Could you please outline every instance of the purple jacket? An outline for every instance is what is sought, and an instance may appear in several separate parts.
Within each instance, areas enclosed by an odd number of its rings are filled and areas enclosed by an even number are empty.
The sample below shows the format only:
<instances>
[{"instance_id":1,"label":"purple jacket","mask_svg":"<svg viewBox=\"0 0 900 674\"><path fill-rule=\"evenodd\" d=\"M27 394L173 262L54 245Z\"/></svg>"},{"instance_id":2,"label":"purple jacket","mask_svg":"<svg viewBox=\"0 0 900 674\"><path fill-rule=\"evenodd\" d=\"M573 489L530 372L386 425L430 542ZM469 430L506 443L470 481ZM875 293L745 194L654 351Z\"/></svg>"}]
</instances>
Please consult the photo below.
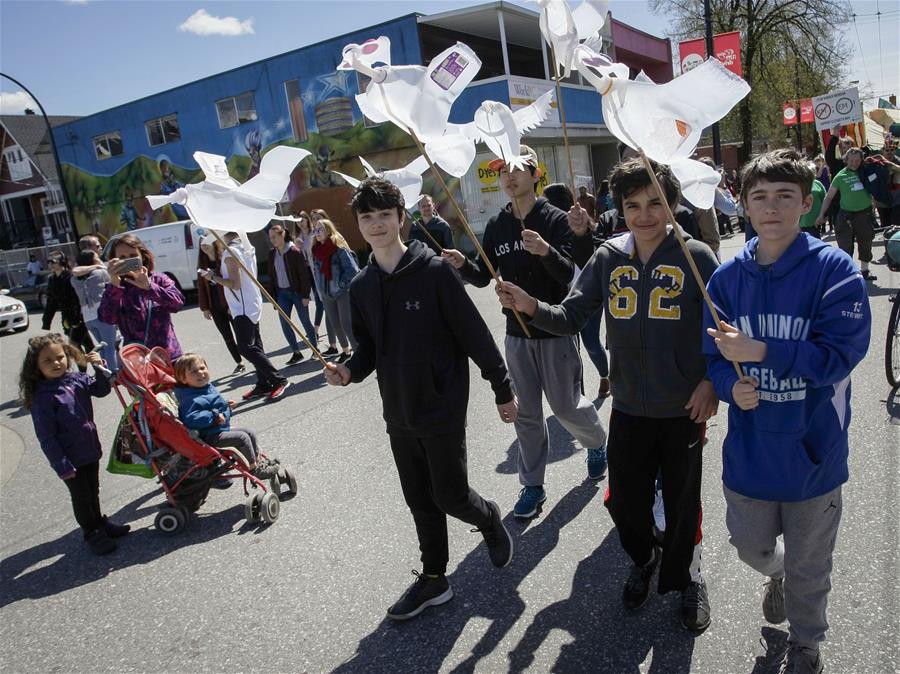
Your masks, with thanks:
<instances>
[{"instance_id":1,"label":"purple jacket","mask_svg":"<svg viewBox=\"0 0 900 674\"><path fill-rule=\"evenodd\" d=\"M124 280L119 288L110 284L106 288L99 307L98 316L104 322L117 325L126 344L136 342L141 343L150 348L158 346L165 348L169 356L173 361L182 355L182 350L174 332L170 314L178 311L185 303L184 297L172 280L164 274L152 273L150 277L150 289L146 291ZM151 314L148 326L148 310Z\"/></svg>"},{"instance_id":2,"label":"purple jacket","mask_svg":"<svg viewBox=\"0 0 900 674\"><path fill-rule=\"evenodd\" d=\"M60 477L73 472L76 468L99 460L102 455L102 449L94 422L91 396L102 397L107 395L111 390L109 381L104 377L94 377L78 372L69 372L59 379L40 381L37 385L31 409L32 418L37 438L52 467Z\"/></svg>"}]
</instances>

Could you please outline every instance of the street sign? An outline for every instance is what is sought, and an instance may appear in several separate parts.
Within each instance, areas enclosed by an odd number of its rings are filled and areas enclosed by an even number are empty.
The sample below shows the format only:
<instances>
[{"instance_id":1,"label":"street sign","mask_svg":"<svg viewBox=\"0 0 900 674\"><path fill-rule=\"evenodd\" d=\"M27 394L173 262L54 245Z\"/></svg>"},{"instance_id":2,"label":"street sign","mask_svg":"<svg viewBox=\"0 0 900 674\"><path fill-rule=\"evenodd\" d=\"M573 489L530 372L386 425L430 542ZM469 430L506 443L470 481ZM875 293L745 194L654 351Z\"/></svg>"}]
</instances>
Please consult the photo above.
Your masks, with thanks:
<instances>
[{"instance_id":1,"label":"street sign","mask_svg":"<svg viewBox=\"0 0 900 674\"><path fill-rule=\"evenodd\" d=\"M864 121L857 87L847 89L836 91L812 98L813 112L815 117L816 131L829 130L837 125L844 125Z\"/></svg>"}]
</instances>

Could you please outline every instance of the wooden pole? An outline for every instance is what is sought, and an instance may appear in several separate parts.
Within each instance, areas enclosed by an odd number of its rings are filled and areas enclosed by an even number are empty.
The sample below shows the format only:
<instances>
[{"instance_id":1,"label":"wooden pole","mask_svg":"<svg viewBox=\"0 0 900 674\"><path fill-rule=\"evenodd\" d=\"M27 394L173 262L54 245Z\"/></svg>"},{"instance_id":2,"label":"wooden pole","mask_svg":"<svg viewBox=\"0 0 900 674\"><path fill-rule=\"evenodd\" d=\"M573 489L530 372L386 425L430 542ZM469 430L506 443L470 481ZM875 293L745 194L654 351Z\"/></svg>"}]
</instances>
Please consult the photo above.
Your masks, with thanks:
<instances>
[{"instance_id":1,"label":"wooden pole","mask_svg":"<svg viewBox=\"0 0 900 674\"><path fill-rule=\"evenodd\" d=\"M554 78L560 117L564 138L564 144L567 160L570 182L573 198L577 201L577 192L575 182L575 177L570 149L564 105L561 91L560 78L554 45L550 42L551 52L551 57L553 61Z\"/></svg>"},{"instance_id":2,"label":"wooden pole","mask_svg":"<svg viewBox=\"0 0 900 674\"><path fill-rule=\"evenodd\" d=\"M680 228L669 205L664 192L653 169L649 159L642 149L638 149L646 170L657 193L665 209L668 220L673 226L676 238L688 262L689 266L698 285L709 310L719 331L723 330L720 318L713 302L707 290L706 285L688 249ZM738 362L731 361L739 378L743 378L744 374Z\"/></svg>"},{"instance_id":3,"label":"wooden pole","mask_svg":"<svg viewBox=\"0 0 900 674\"><path fill-rule=\"evenodd\" d=\"M208 230L229 252L235 260L241 269L252 281L259 289L262 294L268 301L272 303L281 316L293 329L309 347L318 360L322 363L323 367L327 367L328 363L317 349L300 329L290 318L251 271L245 266L241 258L221 237L215 230Z\"/></svg>"},{"instance_id":4,"label":"wooden pole","mask_svg":"<svg viewBox=\"0 0 900 674\"><path fill-rule=\"evenodd\" d=\"M423 221L418 220L411 216L412 226L417 226L423 232L430 242L434 244L437 249L442 253L444 249L437 241L427 230Z\"/></svg>"}]
</instances>

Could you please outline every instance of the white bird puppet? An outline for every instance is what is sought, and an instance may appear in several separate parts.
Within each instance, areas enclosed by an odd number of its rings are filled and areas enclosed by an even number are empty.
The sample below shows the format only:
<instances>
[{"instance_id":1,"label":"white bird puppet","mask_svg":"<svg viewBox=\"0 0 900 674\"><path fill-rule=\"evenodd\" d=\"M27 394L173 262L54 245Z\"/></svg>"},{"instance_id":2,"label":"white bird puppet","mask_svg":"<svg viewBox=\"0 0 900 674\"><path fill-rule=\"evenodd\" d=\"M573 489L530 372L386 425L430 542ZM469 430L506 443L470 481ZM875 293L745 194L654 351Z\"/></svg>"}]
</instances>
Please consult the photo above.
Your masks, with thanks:
<instances>
[{"instance_id":1,"label":"white bird puppet","mask_svg":"<svg viewBox=\"0 0 900 674\"><path fill-rule=\"evenodd\" d=\"M166 204L175 203L183 205L196 226L219 231L251 232L262 229L272 219L279 219L275 214L278 202L282 199L290 180L290 175L299 162L311 154L308 150L278 145L262 157L259 173L242 185L229 176L224 156L196 152L193 156L205 174L205 181L186 185L169 195L147 196L148 202L154 210Z\"/></svg>"},{"instance_id":2,"label":"white bird puppet","mask_svg":"<svg viewBox=\"0 0 900 674\"><path fill-rule=\"evenodd\" d=\"M408 208L417 203L421 195L423 180L422 175L428 168L428 164L424 157L420 155L406 166L399 169L376 171L363 157L359 157L368 178L379 176L395 185L400 191ZM337 171L333 171L352 186L357 187L362 181L353 177Z\"/></svg>"},{"instance_id":3,"label":"white bird puppet","mask_svg":"<svg viewBox=\"0 0 900 674\"><path fill-rule=\"evenodd\" d=\"M466 137L455 134L445 135L452 104L480 70L481 61L471 48L462 43L449 47L435 57L428 66L410 65L393 66L390 62L390 39L383 36L363 43L347 45L342 52L343 59L337 70L355 70L371 78L364 92L355 97L362 113L373 122L393 122L422 142L430 159L453 176L464 176L475 157L474 144Z\"/></svg>"},{"instance_id":4,"label":"white bird puppet","mask_svg":"<svg viewBox=\"0 0 900 674\"><path fill-rule=\"evenodd\" d=\"M594 37L605 23L609 4L608 0L585 0L573 11L566 0L535 0L540 8L539 26L545 41L551 45L563 77L567 77L575 69L574 52L580 41Z\"/></svg>"},{"instance_id":5,"label":"white bird puppet","mask_svg":"<svg viewBox=\"0 0 900 674\"><path fill-rule=\"evenodd\" d=\"M751 89L742 78L731 72L716 59L709 59L701 65L669 82L657 85L645 77L629 80L627 66L610 62L608 58L581 44L575 49L576 67L601 95L604 121L612 133L620 140L636 150L642 150L649 158L669 166L682 184L682 192L691 203L700 208L711 208L720 176L713 168L691 159L703 130L725 116Z\"/></svg>"},{"instance_id":6,"label":"white bird puppet","mask_svg":"<svg viewBox=\"0 0 900 674\"><path fill-rule=\"evenodd\" d=\"M535 128L548 118L552 108L553 91L548 91L530 105L514 112L503 103L494 101L484 101L475 113L473 121L465 125L450 125L450 133L458 133L468 137L477 142L483 142L491 152L501 159L512 169L523 169L527 158L519 155L522 135Z\"/></svg>"}]
</instances>

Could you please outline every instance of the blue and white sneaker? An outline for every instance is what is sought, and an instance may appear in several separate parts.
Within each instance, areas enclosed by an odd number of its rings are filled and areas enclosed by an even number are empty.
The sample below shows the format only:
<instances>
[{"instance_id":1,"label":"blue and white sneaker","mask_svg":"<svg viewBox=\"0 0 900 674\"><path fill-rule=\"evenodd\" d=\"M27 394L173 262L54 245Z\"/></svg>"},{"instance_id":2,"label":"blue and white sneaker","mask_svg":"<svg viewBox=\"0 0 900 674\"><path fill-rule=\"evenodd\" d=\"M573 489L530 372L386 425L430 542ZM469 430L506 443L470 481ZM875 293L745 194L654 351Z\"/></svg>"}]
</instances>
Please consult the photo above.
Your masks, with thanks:
<instances>
[{"instance_id":1,"label":"blue and white sneaker","mask_svg":"<svg viewBox=\"0 0 900 674\"><path fill-rule=\"evenodd\" d=\"M600 480L605 474L607 466L607 454L606 445L595 449L587 449L587 458L586 458L588 473L589 480Z\"/></svg>"},{"instance_id":2,"label":"blue and white sneaker","mask_svg":"<svg viewBox=\"0 0 900 674\"><path fill-rule=\"evenodd\" d=\"M544 488L540 485L537 486L526 486L520 491L518 500L514 508L513 515L518 518L529 518L535 516L540 505L546 500L546 496Z\"/></svg>"}]
</instances>

